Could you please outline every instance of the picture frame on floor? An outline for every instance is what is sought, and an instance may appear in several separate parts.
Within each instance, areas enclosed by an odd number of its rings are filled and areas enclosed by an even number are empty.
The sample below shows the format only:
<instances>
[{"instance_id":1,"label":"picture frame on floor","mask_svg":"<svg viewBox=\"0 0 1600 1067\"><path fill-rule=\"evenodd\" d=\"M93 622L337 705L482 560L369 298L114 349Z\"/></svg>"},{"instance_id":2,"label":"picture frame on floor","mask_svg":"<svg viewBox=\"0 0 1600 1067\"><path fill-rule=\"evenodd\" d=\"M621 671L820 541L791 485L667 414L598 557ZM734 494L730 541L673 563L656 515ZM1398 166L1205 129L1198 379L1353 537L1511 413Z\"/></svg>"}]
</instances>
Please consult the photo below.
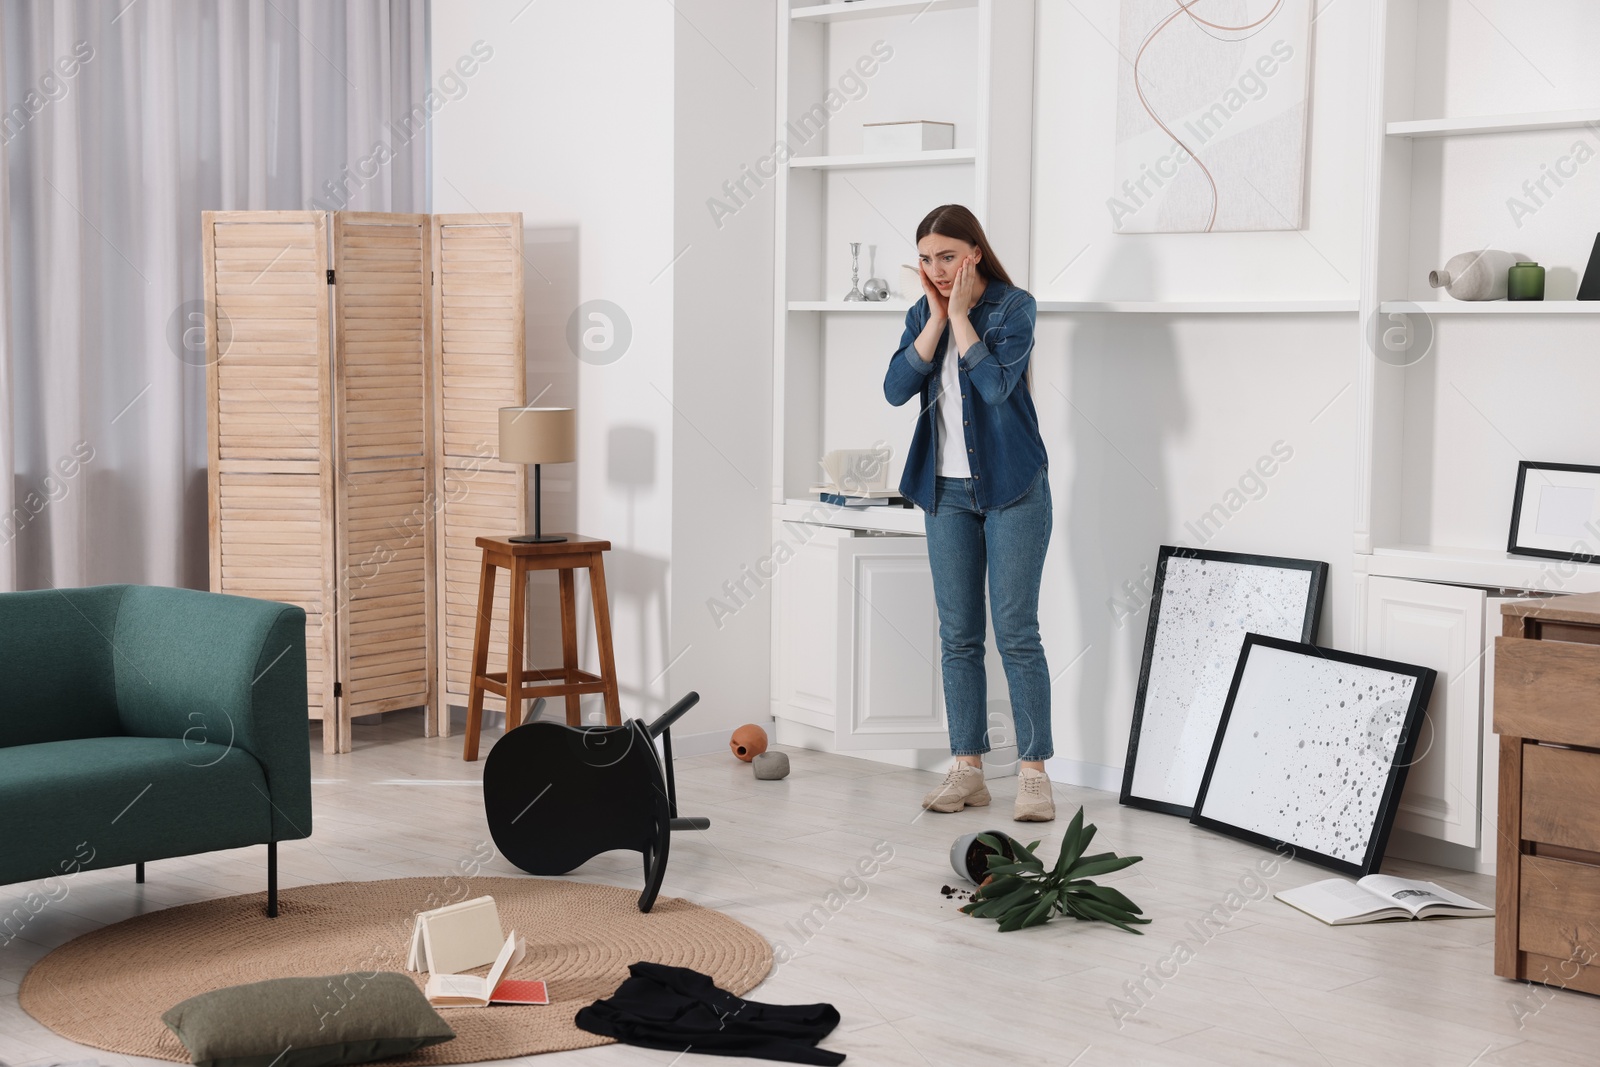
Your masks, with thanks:
<instances>
[{"instance_id":1,"label":"picture frame on floor","mask_svg":"<svg viewBox=\"0 0 1600 1067\"><path fill-rule=\"evenodd\" d=\"M1120 798L1125 805L1186 817L1192 813L1245 635L1250 632L1307 642L1315 641L1329 567L1322 561L1163 546L1159 550Z\"/></svg>"},{"instance_id":2,"label":"picture frame on floor","mask_svg":"<svg viewBox=\"0 0 1600 1067\"><path fill-rule=\"evenodd\" d=\"M1600 466L1524 461L1519 462L1512 508L1508 553L1586 563L1600 562Z\"/></svg>"},{"instance_id":3,"label":"picture frame on floor","mask_svg":"<svg viewBox=\"0 0 1600 1067\"><path fill-rule=\"evenodd\" d=\"M1358 878L1379 870L1409 767L1416 757L1416 741L1437 675L1433 669L1254 634L1246 636L1190 822L1196 825L1291 854L1295 858Z\"/></svg>"}]
</instances>

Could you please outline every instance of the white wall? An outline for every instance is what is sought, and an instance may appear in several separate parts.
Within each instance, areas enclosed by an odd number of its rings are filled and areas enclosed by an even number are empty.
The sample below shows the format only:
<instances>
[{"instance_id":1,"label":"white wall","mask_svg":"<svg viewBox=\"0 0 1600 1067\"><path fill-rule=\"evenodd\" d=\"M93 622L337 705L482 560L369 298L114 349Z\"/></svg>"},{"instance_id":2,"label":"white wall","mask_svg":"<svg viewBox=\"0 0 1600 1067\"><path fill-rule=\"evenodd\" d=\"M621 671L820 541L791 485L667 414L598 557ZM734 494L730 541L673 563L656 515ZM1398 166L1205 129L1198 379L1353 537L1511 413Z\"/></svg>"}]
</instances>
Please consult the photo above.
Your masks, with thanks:
<instances>
[{"instance_id":1,"label":"white wall","mask_svg":"<svg viewBox=\"0 0 1600 1067\"><path fill-rule=\"evenodd\" d=\"M481 39L495 52L466 83L468 91L435 114L432 126L433 212L522 211L525 225L528 326L529 399L578 406L579 461L546 472L547 524L613 541L607 563L616 656L626 715L652 715L667 695L669 562L673 548L673 272L665 269L673 257L673 8L650 0L593 0L582 4L494 0L453 0L432 5L432 65L439 71ZM621 358L604 366L579 361L565 344L567 319L579 303L597 298L618 304L632 324L632 342ZM554 618L555 603L546 587L535 618Z\"/></svg>"},{"instance_id":2,"label":"white wall","mask_svg":"<svg viewBox=\"0 0 1600 1067\"><path fill-rule=\"evenodd\" d=\"M1355 406L1356 318L1354 314L1185 316L1047 314L1040 316L1034 360L1034 396L1049 454L1057 519L1042 592L1041 627L1052 670L1057 776L1110 789L1119 786L1148 615L1144 607L1159 544L1320 559L1332 565L1320 641L1349 648L1351 629ZM1369 4L1348 1L1327 6L1313 25L1306 228L1298 232L1114 235L1106 201L1113 191L1115 88L1119 65L1117 5L1038 5L1032 278L1040 300L1356 299L1357 295ZM1214 505L1242 502L1225 525L1205 539L1190 525ZM1239 480L1276 446L1293 454L1260 483Z\"/></svg>"},{"instance_id":3,"label":"white wall","mask_svg":"<svg viewBox=\"0 0 1600 1067\"><path fill-rule=\"evenodd\" d=\"M730 730L746 722L768 723L771 614L770 587L758 589L741 570L772 554L770 521L772 318L774 189L745 180L743 203L733 216L715 216L705 201L726 196L722 185L753 171L773 146L776 5L699 0L674 0L678 14L675 53L675 249L683 254L673 269L675 290L673 402L677 410L673 452L672 579L670 692L696 690L703 699L682 725L686 752L698 741L721 748ZM753 596L731 617L718 617L707 604L713 597L727 604L724 583L740 581Z\"/></svg>"},{"instance_id":4,"label":"white wall","mask_svg":"<svg viewBox=\"0 0 1600 1067\"><path fill-rule=\"evenodd\" d=\"M759 197L718 228L703 201L771 147L775 13L765 4L638 0L549 3L519 0L453 0L432 5L432 64L439 69L482 39L495 53L433 121L433 211L523 211L527 257L529 397L579 407L579 461L546 473L546 524L612 540L607 571L624 716L652 717L690 688L703 700L679 728L682 750L722 742L741 722L767 720L769 617L761 610L746 611L719 629L705 604L740 567L770 552L764 483L770 466L771 196ZM579 305L600 298L621 307L632 327L631 345L614 361L576 359L566 340L568 318ZM546 656L554 649L556 608L548 580L537 591L535 626Z\"/></svg>"}]
</instances>

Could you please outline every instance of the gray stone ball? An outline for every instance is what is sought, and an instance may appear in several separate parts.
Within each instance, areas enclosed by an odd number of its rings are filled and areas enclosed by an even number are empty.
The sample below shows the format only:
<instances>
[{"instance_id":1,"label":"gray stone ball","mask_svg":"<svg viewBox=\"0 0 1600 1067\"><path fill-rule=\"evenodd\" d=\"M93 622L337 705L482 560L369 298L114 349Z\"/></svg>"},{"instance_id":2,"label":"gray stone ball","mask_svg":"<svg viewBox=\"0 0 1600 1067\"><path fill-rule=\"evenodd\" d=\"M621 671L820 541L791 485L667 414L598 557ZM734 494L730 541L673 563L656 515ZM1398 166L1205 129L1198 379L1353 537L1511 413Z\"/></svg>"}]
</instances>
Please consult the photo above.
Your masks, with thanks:
<instances>
[{"instance_id":1,"label":"gray stone ball","mask_svg":"<svg viewBox=\"0 0 1600 1067\"><path fill-rule=\"evenodd\" d=\"M790 762L787 754L783 752L769 751L754 757L752 764L754 775L757 780L781 780L790 773Z\"/></svg>"}]
</instances>

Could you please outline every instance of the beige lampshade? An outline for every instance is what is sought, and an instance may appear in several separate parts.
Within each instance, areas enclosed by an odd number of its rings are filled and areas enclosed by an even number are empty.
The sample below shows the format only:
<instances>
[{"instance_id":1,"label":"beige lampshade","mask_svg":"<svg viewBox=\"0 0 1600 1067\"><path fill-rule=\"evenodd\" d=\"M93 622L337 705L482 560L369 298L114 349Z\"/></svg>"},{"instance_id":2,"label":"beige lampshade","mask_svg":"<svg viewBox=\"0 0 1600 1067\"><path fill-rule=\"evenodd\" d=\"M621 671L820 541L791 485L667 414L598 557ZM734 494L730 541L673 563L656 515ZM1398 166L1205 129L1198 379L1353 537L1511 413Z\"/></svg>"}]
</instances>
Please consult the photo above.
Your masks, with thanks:
<instances>
[{"instance_id":1,"label":"beige lampshade","mask_svg":"<svg viewBox=\"0 0 1600 1067\"><path fill-rule=\"evenodd\" d=\"M532 464L573 462L576 458L576 414L573 408L547 407L500 407L499 412L499 458L502 462Z\"/></svg>"}]
</instances>

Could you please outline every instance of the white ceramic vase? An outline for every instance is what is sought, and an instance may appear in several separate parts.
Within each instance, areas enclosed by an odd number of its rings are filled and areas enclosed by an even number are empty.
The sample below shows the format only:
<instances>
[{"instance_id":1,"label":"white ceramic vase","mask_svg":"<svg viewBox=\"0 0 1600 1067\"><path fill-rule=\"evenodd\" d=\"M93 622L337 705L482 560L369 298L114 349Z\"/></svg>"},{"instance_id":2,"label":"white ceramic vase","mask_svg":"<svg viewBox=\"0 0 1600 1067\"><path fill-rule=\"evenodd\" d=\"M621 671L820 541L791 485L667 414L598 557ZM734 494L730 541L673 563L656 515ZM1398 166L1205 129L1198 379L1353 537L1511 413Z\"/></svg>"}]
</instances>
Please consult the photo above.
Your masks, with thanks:
<instances>
[{"instance_id":1,"label":"white ceramic vase","mask_svg":"<svg viewBox=\"0 0 1600 1067\"><path fill-rule=\"evenodd\" d=\"M1459 254L1450 259L1443 268L1429 272L1429 284L1434 288L1443 288L1454 299L1471 301L1505 299L1507 295L1507 281L1509 268L1526 257L1516 253L1487 249Z\"/></svg>"}]
</instances>

